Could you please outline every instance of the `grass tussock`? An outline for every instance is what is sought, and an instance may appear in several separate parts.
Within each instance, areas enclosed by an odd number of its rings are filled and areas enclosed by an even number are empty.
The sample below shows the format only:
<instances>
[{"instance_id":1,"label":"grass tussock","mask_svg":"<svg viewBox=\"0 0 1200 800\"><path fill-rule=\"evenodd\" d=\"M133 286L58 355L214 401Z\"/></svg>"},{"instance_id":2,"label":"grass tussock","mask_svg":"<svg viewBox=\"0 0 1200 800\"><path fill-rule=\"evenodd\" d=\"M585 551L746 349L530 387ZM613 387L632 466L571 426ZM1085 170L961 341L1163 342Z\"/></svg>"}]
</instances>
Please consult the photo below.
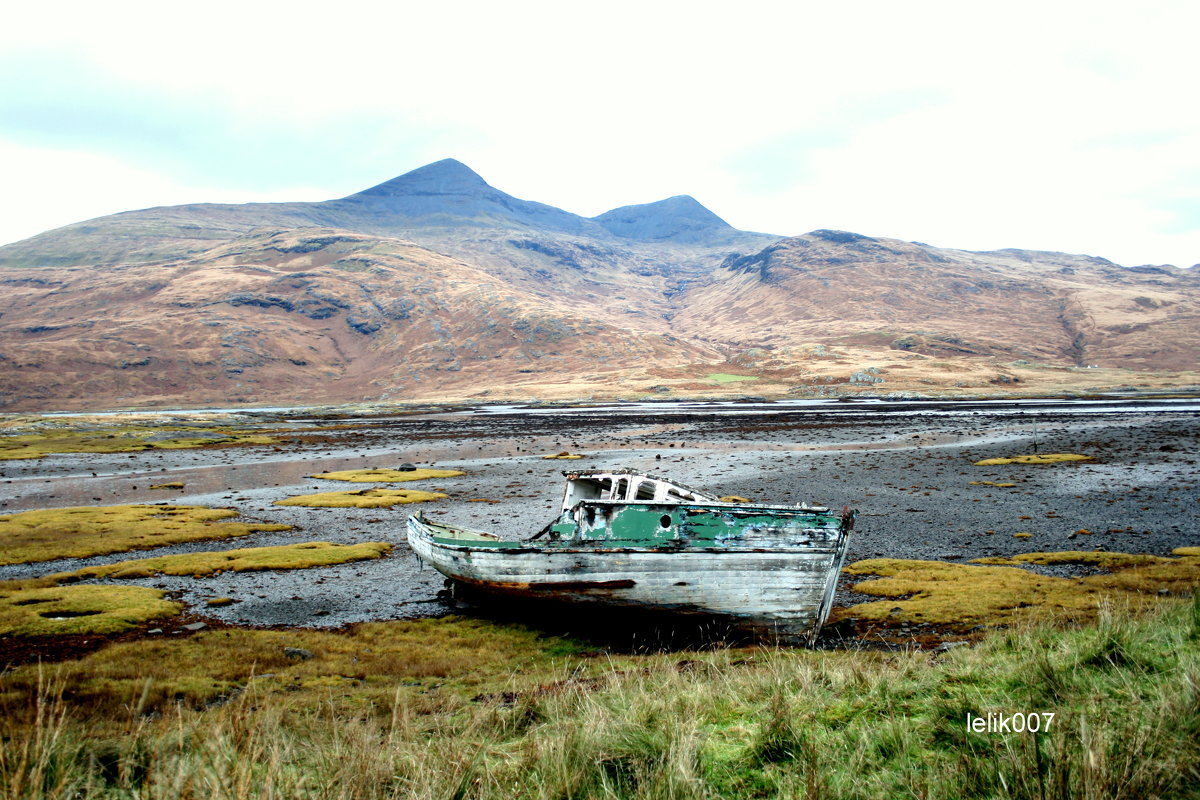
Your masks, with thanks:
<instances>
[{"instance_id":1,"label":"grass tussock","mask_svg":"<svg viewBox=\"0 0 1200 800\"><path fill-rule=\"evenodd\" d=\"M174 616L181 611L182 605L164 599L165 592L153 588L130 586L89 585L36 588L20 588L11 584L0 584L0 636L45 636L75 634L109 634L123 632L150 620Z\"/></svg>"},{"instance_id":2,"label":"grass tussock","mask_svg":"<svg viewBox=\"0 0 1200 800\"><path fill-rule=\"evenodd\" d=\"M250 571L300 569L333 565L378 558L393 548L390 543L374 542L351 545L339 545L326 542L309 542L280 546L191 553L125 561L107 565L88 567L72 572L55 574L50 578L63 582L90 579L114 578L121 579L150 577L158 574L166 575L204 577L227 571L237 572Z\"/></svg>"},{"instance_id":3,"label":"grass tussock","mask_svg":"<svg viewBox=\"0 0 1200 800\"><path fill-rule=\"evenodd\" d=\"M1067 453L1054 453L1052 454L1033 454L985 459L975 462L975 466L988 466L1018 464L1048 464L1074 462L1081 462L1094 460L1093 456Z\"/></svg>"},{"instance_id":4,"label":"grass tussock","mask_svg":"<svg viewBox=\"0 0 1200 800\"><path fill-rule=\"evenodd\" d=\"M454 470L422 468L404 471L400 470L380 468L376 469L367 469L326 472L310 475L313 478L354 482L372 483L377 482L403 482L436 478L444 478L461 476L467 474L463 471Z\"/></svg>"},{"instance_id":5,"label":"grass tussock","mask_svg":"<svg viewBox=\"0 0 1200 800\"><path fill-rule=\"evenodd\" d=\"M968 485L981 486L988 486L1000 488L1012 488L1017 486L1017 484L1012 482L979 481L970 481Z\"/></svg>"},{"instance_id":6,"label":"grass tussock","mask_svg":"<svg viewBox=\"0 0 1200 800\"><path fill-rule=\"evenodd\" d=\"M53 430L35 433L0 436L0 460L41 458L51 454L64 453L109 453L136 452L159 449L186 449L217 446L266 445L278 444L277 439L263 433L191 428L127 427L91 431Z\"/></svg>"},{"instance_id":7,"label":"grass tussock","mask_svg":"<svg viewBox=\"0 0 1200 800\"><path fill-rule=\"evenodd\" d=\"M365 490L319 493L297 496L276 501L275 505L323 508L378 508L443 499L448 496L442 493L414 490L373 489Z\"/></svg>"},{"instance_id":8,"label":"grass tussock","mask_svg":"<svg viewBox=\"0 0 1200 800\"><path fill-rule=\"evenodd\" d=\"M1190 797L1200 780L1200 606L1173 601L1148 617L1106 612L1094 627L1071 631L1030 627L991 634L976 648L958 648L946 654L751 650L661 654L604 661L570 651L552 656L553 641L484 626L468 633L459 621L429 623L430 648L450 644L439 635L454 631L506 646L478 651L484 662L449 664L440 684L402 672L390 679L372 670L360 687L346 683L347 657L320 649L342 637L361 654L372 648L352 634L326 634L309 661L289 661L279 651L287 632L254 632L252 657L235 632L160 644L154 659L143 651L136 671L129 651L115 664L110 648L60 672L27 667L0 678L0 791L6 797L266 798L270 797L437 798L809 798L984 797L1025 799ZM199 705L172 699L183 663L215 658L203 681L224 685L224 692ZM1054 714L1048 730L1037 733L971 731L966 717L1018 713ZM471 696L456 682L460 676L484 671L496 692ZM235 658L258 660L259 673L285 673L248 681ZM186 660L176 652L201 647Z\"/></svg>"},{"instance_id":9,"label":"grass tussock","mask_svg":"<svg viewBox=\"0 0 1200 800\"><path fill-rule=\"evenodd\" d=\"M1161 592L1187 595L1200 583L1200 557L1164 558L1113 553L1033 553L1008 559L998 558L976 559L983 567L942 562L895 559L868 559L844 568L848 575L879 576L853 585L857 592L891 599L862 603L837 612L837 616L878 622L923 623L963 630L981 626L1007 625L1040 617L1079 622L1095 619L1103 602L1117 596L1134 607L1146 606ZM1049 577L1006 565L1023 563L1045 564L1066 563L1090 564L1108 569L1111 573L1078 578Z\"/></svg>"},{"instance_id":10,"label":"grass tussock","mask_svg":"<svg viewBox=\"0 0 1200 800\"><path fill-rule=\"evenodd\" d=\"M194 506L152 505L127 505L65 508L24 512L0 517L0 564L9 564L46 561L64 558L81 558L202 540L213 540L245 536L256 532L290 530L288 525L224 521L238 516L237 511Z\"/></svg>"},{"instance_id":11,"label":"grass tussock","mask_svg":"<svg viewBox=\"0 0 1200 800\"><path fill-rule=\"evenodd\" d=\"M583 458L583 454L574 454L567 451L563 451L558 453L545 455L542 458L546 460L577 460Z\"/></svg>"}]
</instances>

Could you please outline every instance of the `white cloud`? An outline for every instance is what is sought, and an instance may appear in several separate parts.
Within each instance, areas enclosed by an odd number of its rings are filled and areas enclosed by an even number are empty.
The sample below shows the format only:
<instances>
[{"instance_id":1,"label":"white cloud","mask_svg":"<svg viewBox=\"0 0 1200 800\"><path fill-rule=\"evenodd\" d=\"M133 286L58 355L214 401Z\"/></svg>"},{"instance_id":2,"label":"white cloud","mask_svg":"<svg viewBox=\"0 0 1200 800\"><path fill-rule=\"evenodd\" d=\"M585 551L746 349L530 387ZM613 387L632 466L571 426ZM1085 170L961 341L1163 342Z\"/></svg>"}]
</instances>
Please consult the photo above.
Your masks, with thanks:
<instances>
[{"instance_id":1,"label":"white cloud","mask_svg":"<svg viewBox=\"0 0 1200 800\"><path fill-rule=\"evenodd\" d=\"M297 187L256 193L230 192L219 187L182 183L158 171L143 169L119 159L96 153L20 146L0 141L0 160L5 178L4 209L0 217L0 243L13 242L66 224L133 209L198 202L269 202L293 200L298 196L321 197L314 188Z\"/></svg>"},{"instance_id":2,"label":"white cloud","mask_svg":"<svg viewBox=\"0 0 1200 800\"><path fill-rule=\"evenodd\" d=\"M71 205L38 184L37 170L7 168L15 144L1 150L9 196L20 198L21 231L139 205L218 199L316 199L346 194L440 157L458 157L504 191L585 214L689 192L738 227L789 234L827 226L974 249L1009 246L1089 252L1126 263L1200 261L1196 199L1200 177L1191 39L1200 22L1200 6L1183 2L979 4L956 2L822 4L749 2L739 5L615 0L602 6L548 2L426 4L343 2L337 8L307 3L111 4L80 3L67 15L58 7L26 5L0 33L0 51L25 55L29 71L68 63L130 93L122 112L160 124L192 109L182 127L205 132L138 151L136 139L118 148L112 136L152 136L170 124L111 126L104 142L80 123L66 142L19 140L52 163L51 149L71 150L76 196ZM176 146L176 165L161 155ZM0 97L21 87L0 84Z\"/></svg>"}]
</instances>

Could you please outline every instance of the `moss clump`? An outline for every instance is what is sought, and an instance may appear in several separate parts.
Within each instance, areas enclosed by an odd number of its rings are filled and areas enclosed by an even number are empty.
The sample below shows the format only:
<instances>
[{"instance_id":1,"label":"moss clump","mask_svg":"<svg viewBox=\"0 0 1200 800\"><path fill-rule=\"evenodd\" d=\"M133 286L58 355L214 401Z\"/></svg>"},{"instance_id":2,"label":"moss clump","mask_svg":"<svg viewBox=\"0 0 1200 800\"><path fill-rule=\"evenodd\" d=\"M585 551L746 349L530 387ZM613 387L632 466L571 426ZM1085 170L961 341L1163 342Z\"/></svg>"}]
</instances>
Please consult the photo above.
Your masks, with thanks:
<instances>
[{"instance_id":1,"label":"moss clump","mask_svg":"<svg viewBox=\"0 0 1200 800\"><path fill-rule=\"evenodd\" d=\"M149 486L149 489L154 490L181 490L185 488L185 484L182 482L167 482L169 483L154 484Z\"/></svg>"},{"instance_id":2,"label":"moss clump","mask_svg":"<svg viewBox=\"0 0 1200 800\"><path fill-rule=\"evenodd\" d=\"M1039 565L1078 564L1094 566L1106 569L1120 569L1169 562L1173 563L1177 560L1151 555L1101 551L1061 551L1059 552L1027 553L1009 557L992 557L973 559L972 563L991 565L1006 565L1035 564Z\"/></svg>"},{"instance_id":3,"label":"moss clump","mask_svg":"<svg viewBox=\"0 0 1200 800\"><path fill-rule=\"evenodd\" d=\"M0 517L0 564L39 562L71 557L79 558L202 540L233 538L261 531L289 530L291 526L262 523L218 522L239 516L237 511L204 507L136 504L130 505L67 508L24 512Z\"/></svg>"},{"instance_id":4,"label":"moss clump","mask_svg":"<svg viewBox=\"0 0 1200 800\"><path fill-rule=\"evenodd\" d=\"M282 546L238 549L224 551L192 553L118 562L114 564L84 568L73 572L51 576L60 581L100 578L141 578L159 574L203 577L226 571L240 572L248 571L297 569L331 565L378 558L391 549L391 543L374 542L351 545L337 545L326 542L309 542Z\"/></svg>"},{"instance_id":5,"label":"moss clump","mask_svg":"<svg viewBox=\"0 0 1200 800\"><path fill-rule=\"evenodd\" d=\"M1008 482L978 481L971 481L968 485L979 486L989 486L1001 488L1011 488L1016 486L1016 483Z\"/></svg>"},{"instance_id":6,"label":"moss clump","mask_svg":"<svg viewBox=\"0 0 1200 800\"><path fill-rule=\"evenodd\" d=\"M366 489L357 491L351 491L320 493L298 496L276 501L275 505L322 508L327 507L349 507L370 508L389 507L397 505L444 499L447 495L440 493L416 490Z\"/></svg>"},{"instance_id":7,"label":"moss clump","mask_svg":"<svg viewBox=\"0 0 1200 800\"><path fill-rule=\"evenodd\" d=\"M275 438L261 433L182 428L174 429L129 427L108 429L99 431L53 431L0 437L0 459L33 459L56 453L106 453L131 452L160 449L189 449L209 446L270 445L279 443ZM178 437L169 439L171 433L179 433Z\"/></svg>"},{"instance_id":8,"label":"moss clump","mask_svg":"<svg viewBox=\"0 0 1200 800\"><path fill-rule=\"evenodd\" d=\"M1036 454L1007 457L985 459L975 462L975 466L988 466L1018 464L1046 464L1089 461L1094 460L1092 456L1067 453L1055 453L1053 454Z\"/></svg>"},{"instance_id":9,"label":"moss clump","mask_svg":"<svg viewBox=\"0 0 1200 800\"><path fill-rule=\"evenodd\" d=\"M750 503L750 500L740 496L731 495L727 496L723 496L719 498L719 502L726 503Z\"/></svg>"},{"instance_id":10,"label":"moss clump","mask_svg":"<svg viewBox=\"0 0 1200 800\"><path fill-rule=\"evenodd\" d=\"M551 460L555 459L560 460L574 460L584 457L580 454L573 454L567 451L564 451L559 453L544 455L543 459Z\"/></svg>"},{"instance_id":11,"label":"moss clump","mask_svg":"<svg viewBox=\"0 0 1200 800\"><path fill-rule=\"evenodd\" d=\"M206 605L210 607L226 607L234 604L238 601L230 597L219 597L206 600Z\"/></svg>"},{"instance_id":12,"label":"moss clump","mask_svg":"<svg viewBox=\"0 0 1200 800\"><path fill-rule=\"evenodd\" d=\"M176 615L182 608L181 604L165 600L163 591L146 587L128 586L76 586L16 589L0 583L0 636L44 636L70 634L111 634L128 630L144 622Z\"/></svg>"},{"instance_id":13,"label":"moss clump","mask_svg":"<svg viewBox=\"0 0 1200 800\"><path fill-rule=\"evenodd\" d=\"M354 482L374 483L379 482L403 482L435 478L455 477L465 475L464 471L420 468L413 470L404 471L392 469L371 469L351 470L321 473L308 476L314 478Z\"/></svg>"},{"instance_id":14,"label":"moss clump","mask_svg":"<svg viewBox=\"0 0 1200 800\"><path fill-rule=\"evenodd\" d=\"M1081 564L1107 570L1109 574L1095 575L1082 579L1089 587L1107 590L1148 594L1162 592L1173 594L1187 594L1200 584L1200 548L1177 548L1173 553L1177 558L1103 551L1069 551L1021 554L1007 559L998 557L974 560L978 564Z\"/></svg>"},{"instance_id":15,"label":"moss clump","mask_svg":"<svg viewBox=\"0 0 1200 800\"><path fill-rule=\"evenodd\" d=\"M844 570L851 575L876 575L882 577L854 584L855 592L898 599L858 604L837 615L875 621L928 623L964 630L979 625L1007 625L1016 621L1047 615L1059 621L1086 621L1095 619L1103 598L1121 595L1134 608L1154 602L1162 588L1171 593L1187 593L1200 583L1200 556L1186 556L1175 559L1112 553L1051 553L1020 556L1009 559L979 559L990 566L972 566L941 562L894 559L870 559L852 564ZM1016 567L991 565L1022 563L1089 563L1115 570L1110 574L1078 578L1062 578L1039 575Z\"/></svg>"},{"instance_id":16,"label":"moss clump","mask_svg":"<svg viewBox=\"0 0 1200 800\"><path fill-rule=\"evenodd\" d=\"M1068 579L1043 576L1013 567L969 566L942 562L895 559L870 559L850 565L845 571L852 575L877 575L881 577L854 584L854 591L875 596L905 599L868 602L851 607L843 615L878 622L926 623L966 630L978 625L1005 625L1051 607L1063 617L1086 617L1094 613L1097 602L1096 589L1087 590Z\"/></svg>"}]
</instances>

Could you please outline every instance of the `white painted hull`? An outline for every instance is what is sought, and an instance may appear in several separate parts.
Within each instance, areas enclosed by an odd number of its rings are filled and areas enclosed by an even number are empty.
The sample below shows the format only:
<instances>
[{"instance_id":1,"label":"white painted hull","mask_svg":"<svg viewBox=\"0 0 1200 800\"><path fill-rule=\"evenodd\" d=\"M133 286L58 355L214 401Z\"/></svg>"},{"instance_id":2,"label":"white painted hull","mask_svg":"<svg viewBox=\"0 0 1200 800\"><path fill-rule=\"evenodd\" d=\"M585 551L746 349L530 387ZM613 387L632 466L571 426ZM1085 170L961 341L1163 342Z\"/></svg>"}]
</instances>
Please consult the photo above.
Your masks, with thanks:
<instances>
[{"instance_id":1,"label":"white painted hull","mask_svg":"<svg viewBox=\"0 0 1200 800\"><path fill-rule=\"evenodd\" d=\"M554 547L523 546L502 548L445 542L445 529L437 530L414 516L408 523L408 540L417 556L451 579L487 592L516 596L659 609L719 616L773 638L811 640L827 617L845 553L845 536L839 537L832 547L700 547L679 549L589 546L585 543Z\"/></svg>"}]
</instances>

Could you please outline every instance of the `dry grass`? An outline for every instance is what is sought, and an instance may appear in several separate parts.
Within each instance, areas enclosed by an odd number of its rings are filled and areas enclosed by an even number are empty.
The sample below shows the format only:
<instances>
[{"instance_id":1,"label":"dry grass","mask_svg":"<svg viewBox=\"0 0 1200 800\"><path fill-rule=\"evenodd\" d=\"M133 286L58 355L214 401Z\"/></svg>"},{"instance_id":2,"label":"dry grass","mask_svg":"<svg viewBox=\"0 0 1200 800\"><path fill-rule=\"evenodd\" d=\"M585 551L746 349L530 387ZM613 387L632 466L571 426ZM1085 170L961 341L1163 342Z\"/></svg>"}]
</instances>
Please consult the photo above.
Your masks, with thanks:
<instances>
[{"instance_id":1,"label":"dry grass","mask_svg":"<svg viewBox=\"0 0 1200 800\"><path fill-rule=\"evenodd\" d=\"M145 587L113 586L70 586L39 588L13 588L13 584L0 584L0 636L44 636L74 634L108 634L122 632L146 621L173 616L180 612L182 605L164 599L164 591Z\"/></svg>"},{"instance_id":2,"label":"dry grass","mask_svg":"<svg viewBox=\"0 0 1200 800\"><path fill-rule=\"evenodd\" d=\"M257 532L289 530L291 526L261 523L221 522L238 516L237 511L194 506L150 505L128 505L66 508L23 512L0 517L0 564L39 562L71 557L80 558L201 540L223 539L244 536Z\"/></svg>"},{"instance_id":3,"label":"dry grass","mask_svg":"<svg viewBox=\"0 0 1200 800\"><path fill-rule=\"evenodd\" d=\"M1053 454L1034 454L1006 457L985 459L975 462L975 466L987 466L1017 464L1047 464L1089 461L1093 460L1093 456L1065 453L1055 453Z\"/></svg>"},{"instance_id":4,"label":"dry grass","mask_svg":"<svg viewBox=\"0 0 1200 800\"><path fill-rule=\"evenodd\" d=\"M364 508L376 508L443 499L448 496L440 493L416 490L365 489L364 490L320 493L297 496L276 501L275 505L323 508L353 507Z\"/></svg>"},{"instance_id":5,"label":"dry grass","mask_svg":"<svg viewBox=\"0 0 1200 800\"><path fill-rule=\"evenodd\" d=\"M118 643L64 666L75 705L100 717L117 715L128 705L137 702L147 680L153 684L151 696L141 701L144 712L168 710L176 702L198 709L237 689L253 686L258 693L285 704L319 704L332 693L353 692L356 704L387 701L400 687L416 696L434 689L457 704L484 692L505 691L514 681L532 689L549 673L568 668L569 657L583 649L575 642L545 636L522 626L499 625L466 618L447 618L360 624L341 631L231 629L206 631L182 641L151 639ZM37 682L37 665L26 665L0 676L0 707L33 690ZM312 659L290 658L284 648L302 648L314 654ZM540 673L517 681L514 673L528 670Z\"/></svg>"},{"instance_id":6,"label":"dry grass","mask_svg":"<svg viewBox=\"0 0 1200 800\"><path fill-rule=\"evenodd\" d=\"M1110 553L1077 553L1029 554L1008 559L978 559L985 567L938 562L895 559L872 559L854 563L844 570L851 575L880 577L853 585L856 592L894 599L866 602L838 612L835 616L882 622L927 623L965 631L977 626L1001 626L1040 617L1052 617L1060 621L1093 621L1103 603L1117 596L1135 608L1147 605L1161 591L1178 594L1191 593L1200 582L1200 556L1185 556L1173 559ZM1108 574L1073 579L1045 576L1014 567L993 565L1022 563L1072 563L1091 564L1113 570Z\"/></svg>"},{"instance_id":7,"label":"dry grass","mask_svg":"<svg viewBox=\"0 0 1200 800\"><path fill-rule=\"evenodd\" d=\"M704 376L706 380L712 381L718 384L734 383L760 380L755 376L750 376L727 373L710 373Z\"/></svg>"},{"instance_id":8,"label":"dry grass","mask_svg":"<svg viewBox=\"0 0 1200 800\"><path fill-rule=\"evenodd\" d=\"M370 656L381 641L358 640L358 631L306 639L284 632L214 632L178 642L154 642L153 649L109 648L55 674L29 666L0 677L0 785L4 797L228 799L299 797L392 800L555 798L813 798L982 797L1018 800L1195 797L1200 772L1200 606L1168 602L1146 619L1109 609L1093 628L1071 631L1034 627L990 635L977 647L960 647L946 654L755 650L673 653L605 660L549 652L556 642L486 625L469 631L456 619L413 629L433 651L445 643L467 660L445 666L442 678L386 674L348 655ZM1039 734L971 732L965 717L1052 711L1053 726ZM308 661L287 660L281 649L299 642L316 654ZM484 644L477 652L457 648L443 634L464 634ZM487 675L474 696L457 678ZM256 662L258 680L245 677Z\"/></svg>"},{"instance_id":9,"label":"dry grass","mask_svg":"<svg viewBox=\"0 0 1200 800\"><path fill-rule=\"evenodd\" d=\"M201 552L124 561L108 565L88 567L72 572L54 574L50 579L65 582L88 579L114 578L119 579L150 577L157 574L203 577L226 571L236 572L266 570L302 569L378 558L391 549L392 544L381 542L362 543L353 545L339 545L326 542L309 542L273 547L249 548L210 552Z\"/></svg>"},{"instance_id":10,"label":"dry grass","mask_svg":"<svg viewBox=\"0 0 1200 800\"><path fill-rule=\"evenodd\" d=\"M367 469L326 472L310 475L313 478L366 483L383 482L403 482L436 478L445 478L466 475L464 471L423 468L405 471L399 470L378 468L380 469Z\"/></svg>"}]
</instances>

